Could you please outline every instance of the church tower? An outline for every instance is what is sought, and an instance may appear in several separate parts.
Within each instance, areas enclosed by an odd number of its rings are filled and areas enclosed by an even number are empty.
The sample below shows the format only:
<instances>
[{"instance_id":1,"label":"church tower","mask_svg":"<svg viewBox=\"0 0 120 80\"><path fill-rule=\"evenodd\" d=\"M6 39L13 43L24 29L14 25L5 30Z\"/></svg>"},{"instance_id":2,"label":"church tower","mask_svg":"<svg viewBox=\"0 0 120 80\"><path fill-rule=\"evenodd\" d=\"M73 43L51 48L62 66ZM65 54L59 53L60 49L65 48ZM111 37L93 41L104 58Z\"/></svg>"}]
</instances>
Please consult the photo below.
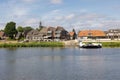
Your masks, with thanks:
<instances>
[{"instance_id":1,"label":"church tower","mask_svg":"<svg viewBox=\"0 0 120 80\"><path fill-rule=\"evenodd\" d=\"M42 27L42 22L40 21L39 25L39 29L43 28Z\"/></svg>"}]
</instances>

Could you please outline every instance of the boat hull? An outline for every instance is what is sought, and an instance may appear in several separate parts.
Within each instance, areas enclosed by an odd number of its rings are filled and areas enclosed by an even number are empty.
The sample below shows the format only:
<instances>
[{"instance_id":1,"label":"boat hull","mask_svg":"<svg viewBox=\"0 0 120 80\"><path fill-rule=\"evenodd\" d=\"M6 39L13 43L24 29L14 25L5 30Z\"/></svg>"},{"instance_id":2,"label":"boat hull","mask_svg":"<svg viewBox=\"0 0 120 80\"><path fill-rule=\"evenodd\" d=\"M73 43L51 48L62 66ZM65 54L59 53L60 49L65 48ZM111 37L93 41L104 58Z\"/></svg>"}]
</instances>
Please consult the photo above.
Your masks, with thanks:
<instances>
[{"instance_id":1,"label":"boat hull","mask_svg":"<svg viewBox=\"0 0 120 80\"><path fill-rule=\"evenodd\" d=\"M84 46L81 46L81 48L102 48L102 46L98 45L88 45Z\"/></svg>"},{"instance_id":2,"label":"boat hull","mask_svg":"<svg viewBox=\"0 0 120 80\"><path fill-rule=\"evenodd\" d=\"M80 49L81 48L102 48L102 44L98 43L93 43L83 44L81 41L79 44Z\"/></svg>"}]
</instances>

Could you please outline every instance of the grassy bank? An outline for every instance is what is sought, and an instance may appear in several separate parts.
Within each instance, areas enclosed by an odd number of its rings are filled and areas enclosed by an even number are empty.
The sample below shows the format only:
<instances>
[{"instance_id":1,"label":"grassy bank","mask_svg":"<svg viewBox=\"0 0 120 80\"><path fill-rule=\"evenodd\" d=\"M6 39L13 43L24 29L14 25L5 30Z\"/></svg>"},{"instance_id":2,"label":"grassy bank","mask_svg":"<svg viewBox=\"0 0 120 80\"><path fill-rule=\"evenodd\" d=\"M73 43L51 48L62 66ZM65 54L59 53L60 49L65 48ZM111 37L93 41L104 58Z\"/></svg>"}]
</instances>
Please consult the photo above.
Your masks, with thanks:
<instances>
[{"instance_id":1,"label":"grassy bank","mask_svg":"<svg viewBox=\"0 0 120 80\"><path fill-rule=\"evenodd\" d=\"M120 42L100 42L102 45L102 47L120 47ZM87 43L89 42L85 42L83 43ZM92 43L92 42L91 41L91 43Z\"/></svg>"},{"instance_id":2,"label":"grassy bank","mask_svg":"<svg viewBox=\"0 0 120 80\"><path fill-rule=\"evenodd\" d=\"M0 42L0 48L14 47L63 47L68 44L65 44L65 42L35 42L23 43L13 42L9 42L3 43L5 42ZM104 48L105 47L120 47L120 42L101 42ZM87 43L86 41L85 43ZM71 46L73 46L72 44Z\"/></svg>"},{"instance_id":3,"label":"grassy bank","mask_svg":"<svg viewBox=\"0 0 120 80\"><path fill-rule=\"evenodd\" d=\"M104 48L105 47L120 47L120 42L101 42Z\"/></svg>"},{"instance_id":4,"label":"grassy bank","mask_svg":"<svg viewBox=\"0 0 120 80\"><path fill-rule=\"evenodd\" d=\"M63 47L64 45L64 43L60 42L31 42L29 43L1 43L0 46L1 48L14 47Z\"/></svg>"}]
</instances>

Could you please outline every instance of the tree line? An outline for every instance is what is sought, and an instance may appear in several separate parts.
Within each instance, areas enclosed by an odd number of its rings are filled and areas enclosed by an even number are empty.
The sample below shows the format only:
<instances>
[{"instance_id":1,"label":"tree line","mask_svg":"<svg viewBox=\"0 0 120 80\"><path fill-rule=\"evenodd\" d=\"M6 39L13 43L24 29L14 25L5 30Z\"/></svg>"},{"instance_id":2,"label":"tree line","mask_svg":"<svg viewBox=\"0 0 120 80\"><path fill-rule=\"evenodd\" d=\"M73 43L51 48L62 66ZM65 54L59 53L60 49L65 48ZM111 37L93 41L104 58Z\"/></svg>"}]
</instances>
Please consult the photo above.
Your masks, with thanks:
<instances>
[{"instance_id":1,"label":"tree line","mask_svg":"<svg viewBox=\"0 0 120 80\"><path fill-rule=\"evenodd\" d=\"M33 30L33 28L29 26L25 27L19 26L16 28L16 23L12 21L10 22L8 22L5 27L3 31L4 31L5 35L6 36L10 38L8 39L15 39L16 36L18 32L20 32L24 34L32 30ZM23 35L23 37L24 37L24 36Z\"/></svg>"}]
</instances>

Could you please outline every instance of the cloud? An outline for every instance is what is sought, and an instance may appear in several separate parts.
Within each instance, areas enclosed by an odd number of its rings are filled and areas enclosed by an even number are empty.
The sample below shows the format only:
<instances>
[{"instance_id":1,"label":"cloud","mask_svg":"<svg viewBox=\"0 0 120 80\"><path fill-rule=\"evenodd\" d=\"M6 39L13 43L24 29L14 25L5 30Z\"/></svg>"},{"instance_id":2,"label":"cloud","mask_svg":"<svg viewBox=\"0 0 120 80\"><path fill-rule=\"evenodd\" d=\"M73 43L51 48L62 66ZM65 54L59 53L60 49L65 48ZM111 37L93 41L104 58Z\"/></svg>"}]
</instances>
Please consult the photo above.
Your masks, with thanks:
<instances>
[{"instance_id":1,"label":"cloud","mask_svg":"<svg viewBox=\"0 0 120 80\"><path fill-rule=\"evenodd\" d=\"M37 1L35 0L21 0L24 2L28 2L29 3Z\"/></svg>"},{"instance_id":2,"label":"cloud","mask_svg":"<svg viewBox=\"0 0 120 80\"><path fill-rule=\"evenodd\" d=\"M7 23L1 23L0 21L0 29L2 29L3 30L6 24Z\"/></svg>"},{"instance_id":3,"label":"cloud","mask_svg":"<svg viewBox=\"0 0 120 80\"><path fill-rule=\"evenodd\" d=\"M72 19L76 16L74 14L70 14L66 16L66 18L67 20Z\"/></svg>"},{"instance_id":4,"label":"cloud","mask_svg":"<svg viewBox=\"0 0 120 80\"><path fill-rule=\"evenodd\" d=\"M63 20L64 17L62 16L56 16L54 19L58 21L59 20Z\"/></svg>"},{"instance_id":5,"label":"cloud","mask_svg":"<svg viewBox=\"0 0 120 80\"><path fill-rule=\"evenodd\" d=\"M59 13L61 11L57 9L51 11L52 15L54 13Z\"/></svg>"},{"instance_id":6,"label":"cloud","mask_svg":"<svg viewBox=\"0 0 120 80\"><path fill-rule=\"evenodd\" d=\"M17 7L13 9L12 12L13 12L12 15L18 17L23 17L23 16L28 14L29 10L26 8L21 8Z\"/></svg>"},{"instance_id":7,"label":"cloud","mask_svg":"<svg viewBox=\"0 0 120 80\"><path fill-rule=\"evenodd\" d=\"M42 20L48 21L49 20L53 20L54 18L54 20L59 18L62 17L61 10L57 9L53 10L47 13L42 16Z\"/></svg>"},{"instance_id":8,"label":"cloud","mask_svg":"<svg viewBox=\"0 0 120 80\"><path fill-rule=\"evenodd\" d=\"M35 18L30 18L23 21L25 22L22 22L23 26L32 26L33 28L33 26L37 27L39 24L39 19Z\"/></svg>"},{"instance_id":9,"label":"cloud","mask_svg":"<svg viewBox=\"0 0 120 80\"><path fill-rule=\"evenodd\" d=\"M78 21L77 19L76 23L73 23L73 25L77 30L88 29L96 29L107 30L113 28L119 28L120 26L120 20L115 19L108 16L104 17L103 16L99 14L99 15L96 14L95 16L91 15L90 14L88 18L88 15L87 17L84 15L81 16L85 18L83 18Z\"/></svg>"},{"instance_id":10,"label":"cloud","mask_svg":"<svg viewBox=\"0 0 120 80\"><path fill-rule=\"evenodd\" d=\"M82 9L81 8L80 13L85 13L89 10L83 9Z\"/></svg>"},{"instance_id":11,"label":"cloud","mask_svg":"<svg viewBox=\"0 0 120 80\"><path fill-rule=\"evenodd\" d=\"M107 30L113 28L119 28L120 26L120 20L118 19L113 18L113 17L101 14L84 12L83 14L82 12L76 13L68 13L64 14L62 10L54 10L49 13L44 15L47 15L46 19L43 17L44 22L46 22L46 25L49 26L49 25L54 26L58 26L58 25L62 26L69 31L73 29L73 28L77 30L75 31L78 31L84 29L96 29Z\"/></svg>"},{"instance_id":12,"label":"cloud","mask_svg":"<svg viewBox=\"0 0 120 80\"><path fill-rule=\"evenodd\" d=\"M25 22L27 24L33 24L37 22L37 20L35 19L30 19Z\"/></svg>"},{"instance_id":13,"label":"cloud","mask_svg":"<svg viewBox=\"0 0 120 80\"><path fill-rule=\"evenodd\" d=\"M52 4L61 4L62 2L62 0L50 0Z\"/></svg>"},{"instance_id":14,"label":"cloud","mask_svg":"<svg viewBox=\"0 0 120 80\"><path fill-rule=\"evenodd\" d=\"M52 4L58 4L64 3L63 2L63 0L10 0L1 4L0 2L0 6L0 23L0 27L3 28L3 27L7 22L11 21L15 21L18 25L25 26L36 26L36 28L39 24L39 20L40 20L45 24L43 25L50 26L62 26L68 30L71 30L71 28L75 28L76 30L87 29L101 29L103 30L113 28L119 28L120 26L120 19L115 19L120 17L114 17L108 16L111 15L111 13L108 15L98 14L97 12L95 13L89 12L88 9L84 8L76 11L74 10L73 12L74 6L69 11L69 6L68 8L66 7L68 10L65 10L64 5L60 7L55 7L57 6ZM49 9L45 7L43 6L49 6ZM118 9L120 7L118 6L114 8ZM114 14L112 14L112 15L114 16ZM50 2L52 3L51 5ZM103 11L102 13L104 13Z\"/></svg>"}]
</instances>

